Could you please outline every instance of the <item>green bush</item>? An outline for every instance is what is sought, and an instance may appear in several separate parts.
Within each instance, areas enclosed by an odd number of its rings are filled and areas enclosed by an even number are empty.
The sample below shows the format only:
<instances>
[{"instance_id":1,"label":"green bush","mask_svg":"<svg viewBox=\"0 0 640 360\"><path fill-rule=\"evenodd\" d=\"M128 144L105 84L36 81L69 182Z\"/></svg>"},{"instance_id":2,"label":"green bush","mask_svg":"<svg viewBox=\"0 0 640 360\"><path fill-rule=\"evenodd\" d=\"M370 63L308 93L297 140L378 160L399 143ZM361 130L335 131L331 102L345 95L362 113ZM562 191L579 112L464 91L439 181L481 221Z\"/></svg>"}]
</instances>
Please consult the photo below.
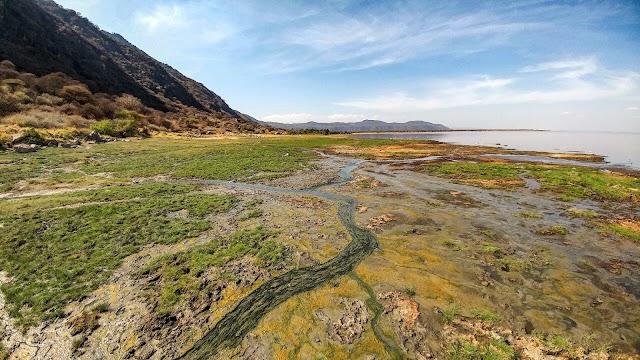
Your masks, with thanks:
<instances>
[{"instance_id":1,"label":"green bush","mask_svg":"<svg viewBox=\"0 0 640 360\"><path fill-rule=\"evenodd\" d=\"M92 125L91 125L90 129L97 132L102 135L114 136L115 138L118 134L114 122L108 119L104 119Z\"/></svg>"},{"instance_id":2,"label":"green bush","mask_svg":"<svg viewBox=\"0 0 640 360\"><path fill-rule=\"evenodd\" d=\"M126 118L128 119L116 120L115 127L119 137L129 137L139 135L141 126L139 120L132 118Z\"/></svg>"},{"instance_id":3,"label":"green bush","mask_svg":"<svg viewBox=\"0 0 640 360\"><path fill-rule=\"evenodd\" d=\"M33 128L28 128L22 132L20 136L13 141L14 144L28 144L45 145L47 144L47 140L43 138L43 137L38 131Z\"/></svg>"},{"instance_id":4,"label":"green bush","mask_svg":"<svg viewBox=\"0 0 640 360\"><path fill-rule=\"evenodd\" d=\"M410 296L412 296L416 295L416 292L414 287L406 287L404 290L404 292Z\"/></svg>"},{"instance_id":5,"label":"green bush","mask_svg":"<svg viewBox=\"0 0 640 360\"><path fill-rule=\"evenodd\" d=\"M131 119L140 120L144 118L144 115L141 114L135 111L127 110L121 110L116 112L115 112L114 116L118 119Z\"/></svg>"}]
</instances>

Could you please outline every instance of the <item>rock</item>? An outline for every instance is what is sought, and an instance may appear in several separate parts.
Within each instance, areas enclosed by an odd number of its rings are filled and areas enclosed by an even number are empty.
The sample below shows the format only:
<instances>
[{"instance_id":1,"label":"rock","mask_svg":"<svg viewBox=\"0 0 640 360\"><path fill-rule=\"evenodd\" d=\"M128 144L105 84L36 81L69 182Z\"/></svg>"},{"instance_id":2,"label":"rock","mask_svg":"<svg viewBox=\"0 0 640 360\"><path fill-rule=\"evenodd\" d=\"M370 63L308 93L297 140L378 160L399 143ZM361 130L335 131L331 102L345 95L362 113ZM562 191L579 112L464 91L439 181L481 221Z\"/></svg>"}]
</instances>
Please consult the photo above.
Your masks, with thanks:
<instances>
[{"instance_id":1,"label":"rock","mask_svg":"<svg viewBox=\"0 0 640 360\"><path fill-rule=\"evenodd\" d=\"M395 220L395 216L392 214L384 214L379 216L371 218L368 223L367 228L373 230L377 229L381 227L385 224L391 222Z\"/></svg>"},{"instance_id":2,"label":"rock","mask_svg":"<svg viewBox=\"0 0 640 360\"><path fill-rule=\"evenodd\" d=\"M592 306L594 306L595 307L600 305L604 303L604 302L600 297L596 297L592 302Z\"/></svg>"},{"instance_id":3,"label":"rock","mask_svg":"<svg viewBox=\"0 0 640 360\"><path fill-rule=\"evenodd\" d=\"M384 306L384 313L390 316L393 323L397 326L396 330L401 341L402 348L409 353L414 354L415 359L424 359L431 358L433 353L428 340L428 331L425 327L425 325L420 319L420 313L419 304L410 296L407 293L399 291L391 291L386 293L382 293L378 295L378 299L386 302ZM430 326L430 331L434 331L433 322Z\"/></svg>"},{"instance_id":4,"label":"rock","mask_svg":"<svg viewBox=\"0 0 640 360\"><path fill-rule=\"evenodd\" d=\"M89 141L93 141L97 143L101 142L105 141L104 140L97 131L92 131L87 137L86 139Z\"/></svg>"},{"instance_id":5,"label":"rock","mask_svg":"<svg viewBox=\"0 0 640 360\"><path fill-rule=\"evenodd\" d=\"M13 146L13 151L17 153L29 153L37 151L41 149L41 146L34 144L17 144Z\"/></svg>"},{"instance_id":6,"label":"rock","mask_svg":"<svg viewBox=\"0 0 640 360\"><path fill-rule=\"evenodd\" d=\"M528 335L533 333L534 329L535 329L532 323L528 320L526 320L524 326L525 333L528 334Z\"/></svg>"},{"instance_id":7,"label":"rock","mask_svg":"<svg viewBox=\"0 0 640 360\"><path fill-rule=\"evenodd\" d=\"M411 337L415 335L417 320L420 314L419 308L419 304L408 295L407 293L398 291L390 291L392 292L383 293L378 295L378 300L386 300L389 302L385 305L384 310L385 314L393 312L398 315L403 335L407 337Z\"/></svg>"},{"instance_id":8,"label":"rock","mask_svg":"<svg viewBox=\"0 0 640 360\"><path fill-rule=\"evenodd\" d=\"M342 344L351 344L363 334L365 330L365 326L371 317L364 301L358 299L354 300L344 298L339 302L345 305L345 308L340 319L339 319L332 324L331 337Z\"/></svg>"},{"instance_id":9,"label":"rock","mask_svg":"<svg viewBox=\"0 0 640 360\"><path fill-rule=\"evenodd\" d=\"M340 303L346 305L339 319L333 322L324 312L318 311L314 314L316 318L327 325L327 333L329 338L342 344L351 344L363 334L365 330L365 326L372 316L369 312L364 301L358 299L352 300L341 298ZM320 340L318 337L317 341L319 344Z\"/></svg>"}]
</instances>

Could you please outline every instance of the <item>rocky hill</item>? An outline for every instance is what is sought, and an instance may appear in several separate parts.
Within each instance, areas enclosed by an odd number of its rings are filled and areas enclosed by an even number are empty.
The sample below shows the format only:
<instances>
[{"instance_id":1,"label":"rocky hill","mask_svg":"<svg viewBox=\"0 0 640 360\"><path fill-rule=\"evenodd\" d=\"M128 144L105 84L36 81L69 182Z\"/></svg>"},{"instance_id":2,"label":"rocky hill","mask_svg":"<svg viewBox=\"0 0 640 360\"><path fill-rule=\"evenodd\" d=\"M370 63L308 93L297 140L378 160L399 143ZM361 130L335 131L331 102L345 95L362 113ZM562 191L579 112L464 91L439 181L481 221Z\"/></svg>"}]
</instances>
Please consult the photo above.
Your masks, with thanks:
<instances>
[{"instance_id":1,"label":"rocky hill","mask_svg":"<svg viewBox=\"0 0 640 360\"><path fill-rule=\"evenodd\" d=\"M364 121L353 123L344 123L340 122L332 123L326 123L310 122L298 124L289 124L270 122L262 123L270 126L290 130L325 130L341 132L378 132L401 131L422 131L445 130L450 130L446 126L422 121L411 121L403 123L389 123L377 120L364 120Z\"/></svg>"},{"instance_id":2,"label":"rocky hill","mask_svg":"<svg viewBox=\"0 0 640 360\"><path fill-rule=\"evenodd\" d=\"M154 59L127 41L122 36L105 32L74 11L65 9L50 0L0 0L0 60L8 60L15 64L18 71L32 73L39 76L57 72L61 72L87 85L93 93L105 93L113 95L130 94L140 99L144 105L162 111L173 111L190 108L205 112L221 112L243 120L244 116L229 107L222 98L199 83L185 76L169 66Z\"/></svg>"}]
</instances>

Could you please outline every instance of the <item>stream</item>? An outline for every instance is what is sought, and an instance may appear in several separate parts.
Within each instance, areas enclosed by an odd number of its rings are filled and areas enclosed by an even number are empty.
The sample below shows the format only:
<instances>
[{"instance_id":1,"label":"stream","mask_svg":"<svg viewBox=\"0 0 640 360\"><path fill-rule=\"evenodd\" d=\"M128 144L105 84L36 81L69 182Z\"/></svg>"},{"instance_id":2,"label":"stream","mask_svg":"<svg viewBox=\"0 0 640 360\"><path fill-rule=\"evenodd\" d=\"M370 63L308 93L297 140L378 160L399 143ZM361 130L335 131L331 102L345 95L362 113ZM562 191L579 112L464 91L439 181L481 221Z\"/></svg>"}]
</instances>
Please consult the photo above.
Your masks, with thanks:
<instances>
[{"instance_id":1,"label":"stream","mask_svg":"<svg viewBox=\"0 0 640 360\"><path fill-rule=\"evenodd\" d=\"M203 359L212 358L223 349L237 347L249 332L256 328L261 319L273 309L295 295L312 290L332 279L348 274L366 257L378 247L378 242L373 233L356 225L354 217L357 200L350 197L319 191L323 187L344 184L352 180L351 172L364 161L350 163L338 172L339 180L302 190L294 190L261 185L212 180L185 181L187 182L245 188L270 192L301 195L308 195L339 202L338 215L353 239L339 254L327 262L305 268L293 270L271 279L263 284L241 300L235 308L223 316L207 334L195 343L196 344L179 359ZM375 334L390 354L396 358L401 357L400 352L392 341L384 336L376 321L371 323ZM368 301L369 306L378 318L380 307L371 291L372 300Z\"/></svg>"}]
</instances>

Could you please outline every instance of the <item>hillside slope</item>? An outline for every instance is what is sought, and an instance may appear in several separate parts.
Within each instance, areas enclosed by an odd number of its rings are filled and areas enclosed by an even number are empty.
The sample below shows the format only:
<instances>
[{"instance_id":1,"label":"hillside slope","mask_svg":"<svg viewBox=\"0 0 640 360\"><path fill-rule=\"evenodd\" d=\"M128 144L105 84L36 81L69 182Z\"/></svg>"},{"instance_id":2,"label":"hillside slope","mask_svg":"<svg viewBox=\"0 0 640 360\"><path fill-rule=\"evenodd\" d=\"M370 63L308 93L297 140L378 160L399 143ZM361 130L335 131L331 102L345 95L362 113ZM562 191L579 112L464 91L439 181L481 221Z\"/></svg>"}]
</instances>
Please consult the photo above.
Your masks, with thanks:
<instances>
[{"instance_id":1,"label":"hillside slope","mask_svg":"<svg viewBox=\"0 0 640 360\"><path fill-rule=\"evenodd\" d=\"M223 112L238 118L243 118L241 114L230 108L222 98L199 83L183 75L174 69L154 59L118 35L105 32L74 11L65 9L50 0L0 0L0 59L9 60L14 63L19 71L32 73L39 76L55 72L61 72L87 85L93 93L101 92L113 95L130 94L138 98L147 106L163 111L176 111L188 106L204 112Z\"/></svg>"}]
</instances>

